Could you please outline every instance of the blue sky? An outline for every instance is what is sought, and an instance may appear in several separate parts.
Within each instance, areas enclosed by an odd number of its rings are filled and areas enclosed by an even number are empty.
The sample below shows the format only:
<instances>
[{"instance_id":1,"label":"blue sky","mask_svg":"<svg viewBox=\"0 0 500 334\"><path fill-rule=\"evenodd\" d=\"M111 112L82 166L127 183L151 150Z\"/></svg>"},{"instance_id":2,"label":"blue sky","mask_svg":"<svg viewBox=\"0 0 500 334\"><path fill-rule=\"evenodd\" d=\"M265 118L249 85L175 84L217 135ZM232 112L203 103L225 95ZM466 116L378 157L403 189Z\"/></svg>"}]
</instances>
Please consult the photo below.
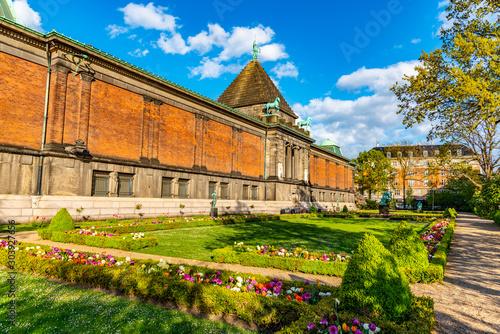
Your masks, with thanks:
<instances>
[{"instance_id":1,"label":"blue sky","mask_svg":"<svg viewBox=\"0 0 500 334\"><path fill-rule=\"evenodd\" d=\"M312 136L320 142L325 139L332 139L342 148L344 155L354 159L360 151L372 148L377 140L382 144L404 140L424 142L429 128L427 124L406 131L401 124L402 116L396 115L397 101L388 89L405 74L411 74L422 50L428 52L441 45L437 33L443 24L446 1L389 0L379 1L338 1L304 2L247 0L161 1L150 2L129 1L13 0L20 23L43 32L56 31L97 48L214 99L219 96L251 58L252 43L255 37L262 51L258 59L273 79L289 104L301 118L312 117Z\"/></svg>"}]
</instances>

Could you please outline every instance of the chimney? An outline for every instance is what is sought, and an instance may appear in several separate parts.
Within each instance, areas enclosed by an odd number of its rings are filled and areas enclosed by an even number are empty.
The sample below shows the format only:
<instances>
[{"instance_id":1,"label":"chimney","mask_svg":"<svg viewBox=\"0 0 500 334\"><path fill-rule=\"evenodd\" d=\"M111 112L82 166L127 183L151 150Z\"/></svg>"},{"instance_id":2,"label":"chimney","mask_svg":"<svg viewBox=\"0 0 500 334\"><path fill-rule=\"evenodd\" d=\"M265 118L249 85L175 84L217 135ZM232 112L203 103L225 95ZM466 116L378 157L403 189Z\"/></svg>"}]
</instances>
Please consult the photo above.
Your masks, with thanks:
<instances>
[{"instance_id":1,"label":"chimney","mask_svg":"<svg viewBox=\"0 0 500 334\"><path fill-rule=\"evenodd\" d=\"M385 147L385 144L383 144L383 147Z\"/></svg>"},{"instance_id":2,"label":"chimney","mask_svg":"<svg viewBox=\"0 0 500 334\"><path fill-rule=\"evenodd\" d=\"M379 147L379 143L377 139L376 143L376 147Z\"/></svg>"},{"instance_id":3,"label":"chimney","mask_svg":"<svg viewBox=\"0 0 500 334\"><path fill-rule=\"evenodd\" d=\"M418 146L422 145L421 144L420 140L419 142L418 140Z\"/></svg>"},{"instance_id":4,"label":"chimney","mask_svg":"<svg viewBox=\"0 0 500 334\"><path fill-rule=\"evenodd\" d=\"M434 145L434 141L431 141L431 145Z\"/></svg>"},{"instance_id":5,"label":"chimney","mask_svg":"<svg viewBox=\"0 0 500 334\"><path fill-rule=\"evenodd\" d=\"M400 142L399 143L398 141L397 146L400 146Z\"/></svg>"}]
</instances>

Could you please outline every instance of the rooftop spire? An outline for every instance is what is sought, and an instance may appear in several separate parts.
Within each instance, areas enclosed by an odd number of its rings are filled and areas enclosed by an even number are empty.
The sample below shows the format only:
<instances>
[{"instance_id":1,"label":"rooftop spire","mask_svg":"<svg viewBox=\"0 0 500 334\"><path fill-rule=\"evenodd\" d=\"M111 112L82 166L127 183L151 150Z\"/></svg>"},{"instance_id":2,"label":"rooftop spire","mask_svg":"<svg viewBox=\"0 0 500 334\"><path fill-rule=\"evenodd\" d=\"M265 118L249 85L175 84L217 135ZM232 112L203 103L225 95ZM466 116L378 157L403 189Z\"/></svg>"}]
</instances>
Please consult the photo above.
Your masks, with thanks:
<instances>
[{"instance_id":1,"label":"rooftop spire","mask_svg":"<svg viewBox=\"0 0 500 334\"><path fill-rule=\"evenodd\" d=\"M8 19L17 23L19 23L17 19L16 13L11 0L0 0L0 16L4 17Z\"/></svg>"},{"instance_id":2,"label":"rooftop spire","mask_svg":"<svg viewBox=\"0 0 500 334\"><path fill-rule=\"evenodd\" d=\"M253 59L251 60L257 60L258 56L258 53L261 53L261 51L258 47L256 40L254 38L253 47Z\"/></svg>"}]
</instances>

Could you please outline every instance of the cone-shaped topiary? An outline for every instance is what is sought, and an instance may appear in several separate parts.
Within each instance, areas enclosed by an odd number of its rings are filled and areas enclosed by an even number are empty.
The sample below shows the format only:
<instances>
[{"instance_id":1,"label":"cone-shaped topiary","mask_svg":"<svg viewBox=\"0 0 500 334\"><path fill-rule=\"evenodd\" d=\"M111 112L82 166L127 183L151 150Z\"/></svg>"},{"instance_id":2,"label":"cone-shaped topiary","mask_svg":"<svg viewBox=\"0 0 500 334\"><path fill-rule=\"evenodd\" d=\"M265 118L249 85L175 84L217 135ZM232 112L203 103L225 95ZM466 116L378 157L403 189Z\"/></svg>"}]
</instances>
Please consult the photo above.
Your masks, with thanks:
<instances>
[{"instance_id":1,"label":"cone-shaped topiary","mask_svg":"<svg viewBox=\"0 0 500 334\"><path fill-rule=\"evenodd\" d=\"M349 211L346 205L344 205L342 212L346 213L350 212Z\"/></svg>"},{"instance_id":2,"label":"cone-shaped topiary","mask_svg":"<svg viewBox=\"0 0 500 334\"><path fill-rule=\"evenodd\" d=\"M52 231L62 231L73 230L75 229L75 225L73 220L66 208L61 208L57 213L52 219L51 221L48 229Z\"/></svg>"},{"instance_id":3,"label":"cone-shaped topiary","mask_svg":"<svg viewBox=\"0 0 500 334\"><path fill-rule=\"evenodd\" d=\"M400 267L414 269L427 267L429 265L428 258L428 252L423 242L407 221L402 221L391 237L388 249L396 258Z\"/></svg>"},{"instance_id":4,"label":"cone-shaped topiary","mask_svg":"<svg viewBox=\"0 0 500 334\"><path fill-rule=\"evenodd\" d=\"M407 279L394 257L380 242L374 235L365 234L356 251L349 262L347 269L343 277L339 293L340 309L354 313L362 313L372 317L394 321L403 320L408 316L412 308L412 296Z\"/></svg>"}]
</instances>

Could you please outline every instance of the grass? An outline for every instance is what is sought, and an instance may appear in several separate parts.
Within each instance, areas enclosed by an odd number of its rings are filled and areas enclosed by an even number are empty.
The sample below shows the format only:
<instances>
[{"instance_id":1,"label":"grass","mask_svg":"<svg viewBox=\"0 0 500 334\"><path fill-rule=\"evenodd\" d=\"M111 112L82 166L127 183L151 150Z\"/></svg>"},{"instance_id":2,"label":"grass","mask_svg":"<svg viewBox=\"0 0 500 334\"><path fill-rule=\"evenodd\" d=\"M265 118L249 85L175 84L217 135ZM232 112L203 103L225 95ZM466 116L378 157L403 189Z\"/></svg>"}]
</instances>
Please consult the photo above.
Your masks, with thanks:
<instances>
[{"instance_id":1,"label":"grass","mask_svg":"<svg viewBox=\"0 0 500 334\"><path fill-rule=\"evenodd\" d=\"M147 232L146 236L154 236L158 238L157 246L140 250L137 252L142 253L207 261L211 261L211 254L212 250L225 247L240 242L250 245L271 245L293 249L297 247L306 248L310 251L332 252L350 252L356 249L358 242L366 232L373 234L387 247L392 234L399 224L398 220L394 221L375 219L359 219L315 218L299 218L267 222L246 223L242 224L204 227ZM422 234L429 224L412 222L411 224L418 234Z\"/></svg>"},{"instance_id":2,"label":"grass","mask_svg":"<svg viewBox=\"0 0 500 334\"><path fill-rule=\"evenodd\" d=\"M9 288L7 281L8 273L0 269L0 333L29 333L33 334L44 333L171 333L252 333L226 324L193 317L176 310L168 310L161 307L137 301L132 301L118 297L113 297L103 293L71 287L58 283L50 282L45 279L22 274L16 274L16 328L6 320L11 299L6 295Z\"/></svg>"}]
</instances>

